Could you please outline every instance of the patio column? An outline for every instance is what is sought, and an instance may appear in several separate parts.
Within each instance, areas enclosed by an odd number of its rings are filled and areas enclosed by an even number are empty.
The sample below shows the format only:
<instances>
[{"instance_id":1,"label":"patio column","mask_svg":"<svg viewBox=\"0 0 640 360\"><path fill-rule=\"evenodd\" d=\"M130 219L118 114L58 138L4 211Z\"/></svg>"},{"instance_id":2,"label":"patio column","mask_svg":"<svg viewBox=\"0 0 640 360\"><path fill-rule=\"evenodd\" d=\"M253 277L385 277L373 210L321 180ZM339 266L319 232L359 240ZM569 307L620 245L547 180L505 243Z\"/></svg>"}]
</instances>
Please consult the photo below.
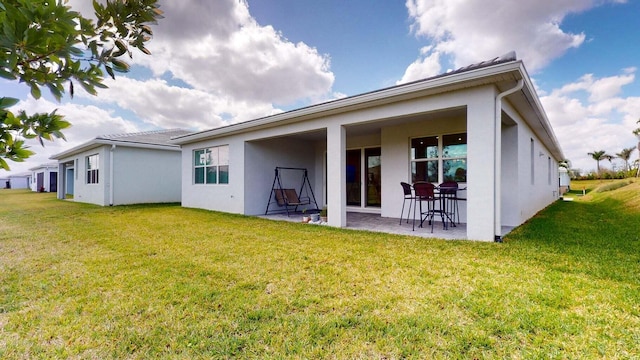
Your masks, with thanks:
<instances>
[{"instance_id":1,"label":"patio column","mask_svg":"<svg viewBox=\"0 0 640 360\"><path fill-rule=\"evenodd\" d=\"M471 240L494 241L494 225L496 218L496 195L495 186L496 164L495 160L496 142L496 133L494 125L495 107L495 97L496 93L494 87L485 87L477 90L473 95L468 97L467 110L467 159L468 163L467 176L467 238Z\"/></svg>"},{"instance_id":2,"label":"patio column","mask_svg":"<svg viewBox=\"0 0 640 360\"><path fill-rule=\"evenodd\" d=\"M63 162L58 162L57 179L57 189L56 193L58 199L65 199L66 179L66 167Z\"/></svg>"},{"instance_id":3,"label":"patio column","mask_svg":"<svg viewBox=\"0 0 640 360\"><path fill-rule=\"evenodd\" d=\"M335 124L327 127L327 192L328 214L328 222L330 226L341 227L346 227L346 136L346 130L341 124Z\"/></svg>"}]
</instances>

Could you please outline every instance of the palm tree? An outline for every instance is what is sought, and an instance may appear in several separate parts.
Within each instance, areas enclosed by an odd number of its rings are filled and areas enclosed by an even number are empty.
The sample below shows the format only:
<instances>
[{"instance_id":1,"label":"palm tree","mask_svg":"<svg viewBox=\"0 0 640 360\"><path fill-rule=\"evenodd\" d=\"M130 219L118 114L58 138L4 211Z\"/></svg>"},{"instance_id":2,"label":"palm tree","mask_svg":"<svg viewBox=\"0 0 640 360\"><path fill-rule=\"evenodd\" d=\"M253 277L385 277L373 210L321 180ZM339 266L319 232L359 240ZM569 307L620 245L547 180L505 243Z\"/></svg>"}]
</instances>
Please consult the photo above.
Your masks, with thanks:
<instances>
[{"instance_id":1,"label":"palm tree","mask_svg":"<svg viewBox=\"0 0 640 360\"><path fill-rule=\"evenodd\" d=\"M616 153L616 156L621 159L624 160L625 164L625 171L628 171L630 167L629 162L629 160L633 151L635 150L635 147L632 147L628 148L624 148L620 153Z\"/></svg>"},{"instance_id":2,"label":"palm tree","mask_svg":"<svg viewBox=\"0 0 640 360\"><path fill-rule=\"evenodd\" d=\"M637 128L631 132L637 137L639 141L637 147L639 151L639 161L640 159L640 128ZM636 174L636 177L639 177L640 175L640 163ZM640 124L640 120L638 120L637 123Z\"/></svg>"},{"instance_id":3,"label":"palm tree","mask_svg":"<svg viewBox=\"0 0 640 360\"><path fill-rule=\"evenodd\" d=\"M606 153L606 151L602 150L598 151L590 152L587 154L592 157L597 163L597 171L598 177L600 174L600 161L605 159L610 161L614 157Z\"/></svg>"}]
</instances>

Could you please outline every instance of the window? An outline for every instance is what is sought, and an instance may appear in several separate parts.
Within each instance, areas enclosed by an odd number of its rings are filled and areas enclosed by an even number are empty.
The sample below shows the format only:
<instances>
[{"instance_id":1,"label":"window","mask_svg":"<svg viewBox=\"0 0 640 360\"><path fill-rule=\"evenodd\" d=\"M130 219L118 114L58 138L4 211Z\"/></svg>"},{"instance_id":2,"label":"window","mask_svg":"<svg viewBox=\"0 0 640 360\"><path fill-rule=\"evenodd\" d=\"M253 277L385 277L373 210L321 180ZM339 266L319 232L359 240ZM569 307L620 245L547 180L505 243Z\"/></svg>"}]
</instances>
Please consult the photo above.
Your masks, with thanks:
<instances>
[{"instance_id":1,"label":"window","mask_svg":"<svg viewBox=\"0 0 640 360\"><path fill-rule=\"evenodd\" d=\"M534 141L531 137L530 142L530 163L531 167L530 172L531 179L530 177L531 185L534 185L535 177L535 160L534 156L535 149L534 145Z\"/></svg>"},{"instance_id":2,"label":"window","mask_svg":"<svg viewBox=\"0 0 640 360\"><path fill-rule=\"evenodd\" d=\"M551 159L552 158L548 157L547 168L548 166L548 185L551 185L551 180L552 168L552 164Z\"/></svg>"},{"instance_id":3,"label":"window","mask_svg":"<svg viewBox=\"0 0 640 360\"><path fill-rule=\"evenodd\" d=\"M228 184L229 180L229 149L228 144L224 146L221 146L203 149L194 150L194 184Z\"/></svg>"},{"instance_id":4,"label":"window","mask_svg":"<svg viewBox=\"0 0 640 360\"><path fill-rule=\"evenodd\" d=\"M443 137L442 153L443 163L443 181L466 182L466 178L467 166L466 162L467 152L467 142L466 133L445 135Z\"/></svg>"},{"instance_id":5,"label":"window","mask_svg":"<svg viewBox=\"0 0 640 360\"><path fill-rule=\"evenodd\" d=\"M466 133L461 133L457 134L449 134L441 136L434 136L411 139L411 176L412 182L423 181L431 182L435 183L447 181L466 182L466 178L467 166L466 162L467 152L467 137Z\"/></svg>"},{"instance_id":6,"label":"window","mask_svg":"<svg viewBox=\"0 0 640 360\"><path fill-rule=\"evenodd\" d=\"M412 182L423 181L434 182L438 182L438 176L439 170L438 166L439 162L438 160L439 154L438 147L439 139L436 135L431 137L416 138L411 140L411 174Z\"/></svg>"},{"instance_id":7,"label":"window","mask_svg":"<svg viewBox=\"0 0 640 360\"><path fill-rule=\"evenodd\" d=\"M86 184L97 184L99 181L99 154L95 154L87 157L86 165L87 173Z\"/></svg>"}]
</instances>

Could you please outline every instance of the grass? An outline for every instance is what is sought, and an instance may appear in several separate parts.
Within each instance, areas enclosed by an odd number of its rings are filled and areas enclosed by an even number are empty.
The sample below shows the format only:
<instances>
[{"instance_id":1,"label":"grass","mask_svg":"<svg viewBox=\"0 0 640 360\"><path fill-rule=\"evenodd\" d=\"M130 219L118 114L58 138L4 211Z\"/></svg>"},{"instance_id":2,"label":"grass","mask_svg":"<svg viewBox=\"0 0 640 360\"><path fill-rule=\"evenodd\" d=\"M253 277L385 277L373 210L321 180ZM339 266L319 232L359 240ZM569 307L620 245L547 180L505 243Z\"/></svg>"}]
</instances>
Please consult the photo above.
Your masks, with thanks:
<instances>
[{"instance_id":1,"label":"grass","mask_svg":"<svg viewBox=\"0 0 640 360\"><path fill-rule=\"evenodd\" d=\"M349 358L385 359L408 358L640 358L640 183L635 182L608 192L594 192L601 183L584 183L590 192L572 202L556 202L507 236L504 244L437 240L303 225L183 208L175 204L103 207L56 200L54 195L12 190L0 190L0 358L7 358ZM582 194L581 184L571 185Z\"/></svg>"}]
</instances>

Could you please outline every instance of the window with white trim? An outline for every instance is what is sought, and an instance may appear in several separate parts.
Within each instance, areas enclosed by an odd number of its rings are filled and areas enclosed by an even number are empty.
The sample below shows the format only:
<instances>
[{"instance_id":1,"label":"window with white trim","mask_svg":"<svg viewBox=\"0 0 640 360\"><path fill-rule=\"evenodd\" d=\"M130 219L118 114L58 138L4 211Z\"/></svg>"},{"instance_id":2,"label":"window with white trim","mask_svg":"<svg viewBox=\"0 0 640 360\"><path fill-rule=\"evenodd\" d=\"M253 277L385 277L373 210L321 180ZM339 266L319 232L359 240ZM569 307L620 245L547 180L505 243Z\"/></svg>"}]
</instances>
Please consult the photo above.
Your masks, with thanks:
<instances>
[{"instance_id":1,"label":"window with white trim","mask_svg":"<svg viewBox=\"0 0 640 360\"><path fill-rule=\"evenodd\" d=\"M439 183L447 181L466 182L467 164L467 133L457 133L438 136L431 136L411 139L411 182L425 181L435 183Z\"/></svg>"},{"instance_id":2,"label":"window with white trim","mask_svg":"<svg viewBox=\"0 0 640 360\"><path fill-rule=\"evenodd\" d=\"M552 175L551 177L552 171L552 162L550 157L548 157L547 168L548 166L548 185L551 185L551 181Z\"/></svg>"},{"instance_id":3,"label":"window with white trim","mask_svg":"<svg viewBox=\"0 0 640 360\"><path fill-rule=\"evenodd\" d=\"M193 174L194 184L228 184L229 180L229 146L227 145L194 150L193 155L194 160L193 164L194 168Z\"/></svg>"},{"instance_id":4,"label":"window with white trim","mask_svg":"<svg viewBox=\"0 0 640 360\"><path fill-rule=\"evenodd\" d=\"M99 184L99 154L95 154L86 157L86 184Z\"/></svg>"},{"instance_id":5,"label":"window with white trim","mask_svg":"<svg viewBox=\"0 0 640 360\"><path fill-rule=\"evenodd\" d=\"M531 137L530 142L530 163L531 167L530 172L530 177L531 185L534 185L535 181L535 150L534 141Z\"/></svg>"}]
</instances>

